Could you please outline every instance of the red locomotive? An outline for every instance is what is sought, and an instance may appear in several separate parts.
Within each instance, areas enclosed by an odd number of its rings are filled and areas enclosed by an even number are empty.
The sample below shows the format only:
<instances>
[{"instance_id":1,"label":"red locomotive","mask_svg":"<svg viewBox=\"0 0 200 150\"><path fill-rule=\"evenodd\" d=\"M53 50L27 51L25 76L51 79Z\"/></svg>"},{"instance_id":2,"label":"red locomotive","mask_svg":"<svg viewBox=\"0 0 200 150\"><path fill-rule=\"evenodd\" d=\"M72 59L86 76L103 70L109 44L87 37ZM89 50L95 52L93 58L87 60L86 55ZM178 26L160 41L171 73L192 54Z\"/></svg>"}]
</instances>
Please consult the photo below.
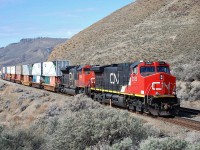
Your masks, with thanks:
<instances>
[{"instance_id":1,"label":"red locomotive","mask_svg":"<svg viewBox=\"0 0 200 150\"><path fill-rule=\"evenodd\" d=\"M94 72L89 70L93 66L87 65L83 66L68 66L64 68L61 69L63 76L62 74L61 80L61 84L59 84L59 92L68 94L73 95L81 93L84 93L86 88L90 86L91 82L94 78Z\"/></svg>"}]
</instances>

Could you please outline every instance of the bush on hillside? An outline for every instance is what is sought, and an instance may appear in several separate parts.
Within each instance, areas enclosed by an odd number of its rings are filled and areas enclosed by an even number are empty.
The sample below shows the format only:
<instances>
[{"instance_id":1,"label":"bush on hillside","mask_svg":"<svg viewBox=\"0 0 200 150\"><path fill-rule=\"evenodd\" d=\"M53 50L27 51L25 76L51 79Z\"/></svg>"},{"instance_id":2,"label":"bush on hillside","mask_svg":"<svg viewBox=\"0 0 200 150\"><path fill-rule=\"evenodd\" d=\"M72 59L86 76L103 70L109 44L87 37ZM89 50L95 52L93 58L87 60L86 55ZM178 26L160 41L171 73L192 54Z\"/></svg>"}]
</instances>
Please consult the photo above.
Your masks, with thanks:
<instances>
[{"instance_id":1,"label":"bush on hillside","mask_svg":"<svg viewBox=\"0 0 200 150\"><path fill-rule=\"evenodd\" d=\"M111 149L116 150L127 150L133 148L133 142L131 138L126 138L121 141L113 145Z\"/></svg>"},{"instance_id":2,"label":"bush on hillside","mask_svg":"<svg viewBox=\"0 0 200 150\"><path fill-rule=\"evenodd\" d=\"M180 64L173 68L172 73L172 74L176 76L177 80L186 81L190 81L188 82L196 81L194 80L200 81L200 64L194 64L196 65L191 64L183 65Z\"/></svg>"},{"instance_id":3,"label":"bush on hillside","mask_svg":"<svg viewBox=\"0 0 200 150\"><path fill-rule=\"evenodd\" d=\"M183 140L181 140L170 138L164 138L162 139L154 138L151 137L146 140L142 141L140 144L140 150L188 150L188 147L193 147L190 144Z\"/></svg>"},{"instance_id":4,"label":"bush on hillside","mask_svg":"<svg viewBox=\"0 0 200 150\"><path fill-rule=\"evenodd\" d=\"M2 127L0 127L0 149L5 150L28 150L26 149L33 150L38 150L42 149L42 146L44 143L45 142L43 137L41 135L37 134L36 135L33 131L23 130L10 131L6 130Z\"/></svg>"},{"instance_id":5,"label":"bush on hillside","mask_svg":"<svg viewBox=\"0 0 200 150\"><path fill-rule=\"evenodd\" d=\"M180 99L181 97L181 100L200 100L200 85L199 85L200 83L196 83L196 84L192 82L178 82L177 85L177 95Z\"/></svg>"},{"instance_id":6,"label":"bush on hillside","mask_svg":"<svg viewBox=\"0 0 200 150\"><path fill-rule=\"evenodd\" d=\"M199 143L200 145L200 136L199 132L193 131L191 132L187 132L186 139L185 140L191 143L198 144Z\"/></svg>"},{"instance_id":7,"label":"bush on hillside","mask_svg":"<svg viewBox=\"0 0 200 150\"><path fill-rule=\"evenodd\" d=\"M88 96L81 94L77 95L76 95L72 101L67 101L67 105L66 105L65 109L69 110L73 112L81 111L82 110L93 109L97 109L101 107L102 109L102 105L97 102L92 101L89 97L88 99Z\"/></svg>"},{"instance_id":8,"label":"bush on hillside","mask_svg":"<svg viewBox=\"0 0 200 150\"><path fill-rule=\"evenodd\" d=\"M131 144L138 145L141 140L147 138L148 134L144 129L140 121L131 117L129 113L125 112L121 112L113 110L108 110L101 108L96 110L83 110L79 112L75 112L69 116L65 116L67 117L57 126L57 129L54 134L52 134L48 143L47 144L49 149L83 149L87 147L94 146L100 142L104 142L109 143L110 146L117 143L118 147L122 146L124 138L129 138L129 140L125 140L124 142L126 146L125 147ZM132 141L131 143L130 138Z\"/></svg>"}]
</instances>

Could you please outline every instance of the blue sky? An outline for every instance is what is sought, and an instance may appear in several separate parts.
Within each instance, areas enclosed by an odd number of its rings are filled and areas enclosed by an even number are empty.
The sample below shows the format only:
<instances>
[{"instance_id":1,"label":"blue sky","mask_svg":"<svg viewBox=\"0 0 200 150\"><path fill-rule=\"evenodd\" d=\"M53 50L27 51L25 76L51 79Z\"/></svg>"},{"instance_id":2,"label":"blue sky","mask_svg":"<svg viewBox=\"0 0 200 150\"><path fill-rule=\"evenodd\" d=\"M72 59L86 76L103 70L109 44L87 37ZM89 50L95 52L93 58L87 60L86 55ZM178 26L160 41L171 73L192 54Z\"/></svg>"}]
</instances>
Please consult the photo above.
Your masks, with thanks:
<instances>
[{"instance_id":1,"label":"blue sky","mask_svg":"<svg viewBox=\"0 0 200 150\"><path fill-rule=\"evenodd\" d=\"M116 10L124 6L133 2L133 0L79 0L0 0L0 47L4 47L11 43L19 42L20 39L25 38L47 37L62 38L69 38L75 34L110 14Z\"/></svg>"}]
</instances>

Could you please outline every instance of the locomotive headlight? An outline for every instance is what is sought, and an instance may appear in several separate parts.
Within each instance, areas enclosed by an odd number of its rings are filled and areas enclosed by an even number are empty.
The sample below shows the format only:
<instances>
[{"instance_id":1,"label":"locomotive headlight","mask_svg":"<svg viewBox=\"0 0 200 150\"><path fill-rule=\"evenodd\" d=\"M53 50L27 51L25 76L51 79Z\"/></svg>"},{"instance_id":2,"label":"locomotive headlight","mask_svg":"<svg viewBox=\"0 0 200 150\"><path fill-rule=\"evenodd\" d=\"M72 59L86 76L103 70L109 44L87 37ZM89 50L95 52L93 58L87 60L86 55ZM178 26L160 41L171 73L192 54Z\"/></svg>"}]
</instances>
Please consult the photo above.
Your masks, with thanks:
<instances>
[{"instance_id":1,"label":"locomotive headlight","mask_svg":"<svg viewBox=\"0 0 200 150\"><path fill-rule=\"evenodd\" d=\"M160 74L160 80L163 80L163 76L164 75Z\"/></svg>"},{"instance_id":2,"label":"locomotive headlight","mask_svg":"<svg viewBox=\"0 0 200 150\"><path fill-rule=\"evenodd\" d=\"M159 96L161 94L158 92L156 92L156 96Z\"/></svg>"},{"instance_id":3,"label":"locomotive headlight","mask_svg":"<svg viewBox=\"0 0 200 150\"><path fill-rule=\"evenodd\" d=\"M171 94L176 95L176 91L172 91L174 92Z\"/></svg>"}]
</instances>

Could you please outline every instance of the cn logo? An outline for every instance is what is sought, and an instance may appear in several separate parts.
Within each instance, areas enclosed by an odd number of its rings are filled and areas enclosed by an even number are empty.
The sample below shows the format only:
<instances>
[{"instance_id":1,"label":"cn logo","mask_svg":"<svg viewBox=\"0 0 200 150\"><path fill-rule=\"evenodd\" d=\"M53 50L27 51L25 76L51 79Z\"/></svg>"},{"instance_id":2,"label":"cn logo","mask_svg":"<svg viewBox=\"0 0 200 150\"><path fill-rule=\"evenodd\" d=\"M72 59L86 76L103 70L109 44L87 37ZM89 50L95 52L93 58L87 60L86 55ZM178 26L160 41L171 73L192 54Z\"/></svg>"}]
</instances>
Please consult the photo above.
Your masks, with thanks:
<instances>
[{"instance_id":1,"label":"cn logo","mask_svg":"<svg viewBox=\"0 0 200 150\"><path fill-rule=\"evenodd\" d=\"M110 83L112 84L116 84L114 83L119 84L119 73L117 77L115 73L110 73Z\"/></svg>"},{"instance_id":2,"label":"cn logo","mask_svg":"<svg viewBox=\"0 0 200 150\"><path fill-rule=\"evenodd\" d=\"M156 85L160 85L160 82L152 82L152 90L162 90L162 86L161 88L156 88Z\"/></svg>"},{"instance_id":3,"label":"cn logo","mask_svg":"<svg viewBox=\"0 0 200 150\"><path fill-rule=\"evenodd\" d=\"M170 88L170 83L168 83L168 85L165 83L156 82L152 82L152 90L159 91L157 90L162 90L164 86L169 92ZM160 88L155 88L159 86L160 86Z\"/></svg>"}]
</instances>

